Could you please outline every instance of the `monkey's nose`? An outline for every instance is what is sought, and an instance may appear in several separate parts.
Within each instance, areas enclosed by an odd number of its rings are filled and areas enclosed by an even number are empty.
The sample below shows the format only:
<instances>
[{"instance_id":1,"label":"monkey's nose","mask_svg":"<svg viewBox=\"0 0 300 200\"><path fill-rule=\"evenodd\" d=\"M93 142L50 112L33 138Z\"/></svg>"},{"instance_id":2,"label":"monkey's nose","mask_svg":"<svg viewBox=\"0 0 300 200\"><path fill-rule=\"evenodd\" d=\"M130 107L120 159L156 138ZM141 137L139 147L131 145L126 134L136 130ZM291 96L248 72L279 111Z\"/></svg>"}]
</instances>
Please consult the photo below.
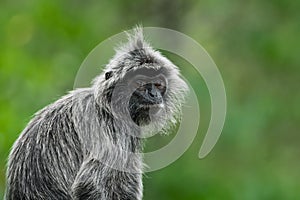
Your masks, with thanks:
<instances>
[{"instance_id":1,"label":"monkey's nose","mask_svg":"<svg viewBox=\"0 0 300 200\"><path fill-rule=\"evenodd\" d=\"M157 98L157 96L158 96L156 91L150 90L149 95L149 96L153 98Z\"/></svg>"},{"instance_id":2,"label":"monkey's nose","mask_svg":"<svg viewBox=\"0 0 300 200\"><path fill-rule=\"evenodd\" d=\"M153 84L152 86L149 90L149 96L156 99L157 97L158 99L159 95L158 91Z\"/></svg>"}]
</instances>

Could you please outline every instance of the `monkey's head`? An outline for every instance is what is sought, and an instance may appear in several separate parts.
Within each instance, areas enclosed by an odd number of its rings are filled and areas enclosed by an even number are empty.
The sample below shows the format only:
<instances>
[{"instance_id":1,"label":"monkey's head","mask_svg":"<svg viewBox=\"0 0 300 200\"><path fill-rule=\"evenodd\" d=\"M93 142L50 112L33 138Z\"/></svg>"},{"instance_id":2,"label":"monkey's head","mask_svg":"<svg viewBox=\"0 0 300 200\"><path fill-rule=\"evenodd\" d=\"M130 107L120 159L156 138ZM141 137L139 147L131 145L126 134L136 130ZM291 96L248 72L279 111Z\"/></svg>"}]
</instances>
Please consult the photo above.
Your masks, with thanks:
<instances>
[{"instance_id":1,"label":"monkey's head","mask_svg":"<svg viewBox=\"0 0 300 200\"><path fill-rule=\"evenodd\" d=\"M181 108L184 97L188 89L187 85L180 76L178 68L170 61L152 48L143 40L142 28L136 28L133 34L129 35L129 42L117 50L116 54L110 61L106 68L104 73L97 78L95 84L95 94L98 104L107 112L113 115L114 119L119 119L127 123L131 123L139 127L147 127L152 130L165 130L171 125L175 123L180 115Z\"/></svg>"}]
</instances>

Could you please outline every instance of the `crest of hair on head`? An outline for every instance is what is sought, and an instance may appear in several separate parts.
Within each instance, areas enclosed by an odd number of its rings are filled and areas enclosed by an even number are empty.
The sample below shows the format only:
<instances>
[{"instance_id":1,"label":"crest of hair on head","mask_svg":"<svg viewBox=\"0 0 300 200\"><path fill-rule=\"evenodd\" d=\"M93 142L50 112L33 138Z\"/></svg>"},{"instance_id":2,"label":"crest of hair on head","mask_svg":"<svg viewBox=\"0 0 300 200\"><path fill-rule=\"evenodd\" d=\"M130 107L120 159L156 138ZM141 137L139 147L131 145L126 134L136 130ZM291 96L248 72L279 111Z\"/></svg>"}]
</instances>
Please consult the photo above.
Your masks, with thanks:
<instances>
[{"instance_id":1,"label":"crest of hair on head","mask_svg":"<svg viewBox=\"0 0 300 200\"><path fill-rule=\"evenodd\" d=\"M127 34L128 41L126 44L122 45L120 45L117 49L116 47L116 52L122 54L131 52L137 50L144 49L148 49L148 48L152 49L150 45L145 41L143 31L143 27L139 25L132 30L128 31L126 31L126 36Z\"/></svg>"}]
</instances>

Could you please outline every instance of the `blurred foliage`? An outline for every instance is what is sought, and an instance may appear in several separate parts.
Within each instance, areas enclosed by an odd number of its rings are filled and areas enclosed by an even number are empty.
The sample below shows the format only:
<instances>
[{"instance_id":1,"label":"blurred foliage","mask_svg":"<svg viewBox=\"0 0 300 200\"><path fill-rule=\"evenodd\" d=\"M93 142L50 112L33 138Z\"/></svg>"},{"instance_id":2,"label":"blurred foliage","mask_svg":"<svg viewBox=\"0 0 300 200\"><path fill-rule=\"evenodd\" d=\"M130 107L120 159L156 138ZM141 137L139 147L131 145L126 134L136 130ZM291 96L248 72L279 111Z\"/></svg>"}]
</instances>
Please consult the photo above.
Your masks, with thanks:
<instances>
[{"instance_id":1,"label":"blurred foliage","mask_svg":"<svg viewBox=\"0 0 300 200\"><path fill-rule=\"evenodd\" d=\"M204 82L184 65L189 65L182 61L181 67L184 74L190 77L190 81L194 86L200 101L202 119L198 135L193 144L181 158L171 165L161 170L146 174L144 180L145 194L144 199L160 199L164 200L187 199L195 200L202 199L210 200L227 199L245 200L262 199L300 199L300 137L299 133L300 109L299 77L300 73L300 13L300 0L259 0L245 1L231 0L227 1L207 0L203 1L189 0L158 0L124 1L120 0L104 1L83 1L35 0L15 1L2 0L0 4L0 161L0 200L3 195L5 186L5 164L11 146L33 114L44 106L55 100L72 88L76 73L85 56L100 42L112 35L131 28L137 23L141 23L145 26L158 26L170 28L186 33L202 44L212 57L220 69L226 86L228 101L228 111L226 123L221 138L212 153L202 161L196 158L209 120L210 110L209 96Z\"/></svg>"}]
</instances>

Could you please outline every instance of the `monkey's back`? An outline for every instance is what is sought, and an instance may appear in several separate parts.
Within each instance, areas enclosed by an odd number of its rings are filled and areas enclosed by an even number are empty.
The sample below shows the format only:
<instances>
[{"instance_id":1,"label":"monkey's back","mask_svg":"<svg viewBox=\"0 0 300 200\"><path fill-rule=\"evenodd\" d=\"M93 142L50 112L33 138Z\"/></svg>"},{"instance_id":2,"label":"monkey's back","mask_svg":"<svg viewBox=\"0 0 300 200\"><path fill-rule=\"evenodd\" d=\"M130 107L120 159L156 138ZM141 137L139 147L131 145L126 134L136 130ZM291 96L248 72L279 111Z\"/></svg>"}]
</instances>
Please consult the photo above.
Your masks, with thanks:
<instances>
[{"instance_id":1,"label":"monkey's back","mask_svg":"<svg viewBox=\"0 0 300 200\"><path fill-rule=\"evenodd\" d=\"M39 111L23 131L14 145L11 152L8 165L6 200L27 199L47 199L51 200L60 199L71 199L70 189L82 162L83 158L83 153L80 140L75 127L73 117L74 109L80 105L80 99L91 99L92 95L90 91L78 91L68 95ZM74 97L74 95L78 95L83 98Z\"/></svg>"}]
</instances>

